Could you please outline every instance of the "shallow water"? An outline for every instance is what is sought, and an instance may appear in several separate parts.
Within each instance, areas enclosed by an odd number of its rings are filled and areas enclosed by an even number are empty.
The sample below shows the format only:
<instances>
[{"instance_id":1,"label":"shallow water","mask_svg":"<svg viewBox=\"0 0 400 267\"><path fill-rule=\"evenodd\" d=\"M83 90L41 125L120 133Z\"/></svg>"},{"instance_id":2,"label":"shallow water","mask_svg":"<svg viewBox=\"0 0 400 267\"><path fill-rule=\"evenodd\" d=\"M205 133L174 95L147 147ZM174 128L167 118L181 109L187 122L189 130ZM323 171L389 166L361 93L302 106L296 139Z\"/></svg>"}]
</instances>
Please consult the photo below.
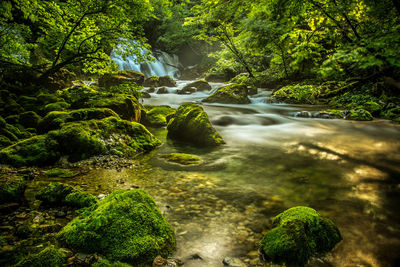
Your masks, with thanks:
<instances>
[{"instance_id":1,"label":"shallow water","mask_svg":"<svg viewBox=\"0 0 400 267\"><path fill-rule=\"evenodd\" d=\"M166 129L149 129L164 143L159 149L139 158L138 166L121 170L94 170L82 177L74 178L69 182L78 184L94 193L106 193L118 188L129 188L137 185L149 192L154 198L177 234L177 250L174 257L183 259L186 266L223 266L222 261L225 257L235 258L246 266L263 266L258 257L258 244L268 227L271 218L289 207L304 205L317 209L321 214L330 218L338 225L344 239L331 253L310 262L309 266L399 266L400 262L400 137L400 126L386 121L360 122L340 120L305 119L289 116L296 111L321 109L316 107L275 104L265 104L264 100L270 93L259 89L259 94L254 97L250 105L203 105L211 120L226 142L223 146L211 149L199 148L166 139ZM184 102L198 102L210 92L183 96L175 94L176 88L165 95L151 94L152 98L146 99L144 104L168 104L175 108ZM185 167L164 162L158 155L172 152L183 152L201 156L203 162L199 166ZM221 84L213 84L214 91ZM180 82L178 87L182 88L185 82Z\"/></svg>"}]
</instances>

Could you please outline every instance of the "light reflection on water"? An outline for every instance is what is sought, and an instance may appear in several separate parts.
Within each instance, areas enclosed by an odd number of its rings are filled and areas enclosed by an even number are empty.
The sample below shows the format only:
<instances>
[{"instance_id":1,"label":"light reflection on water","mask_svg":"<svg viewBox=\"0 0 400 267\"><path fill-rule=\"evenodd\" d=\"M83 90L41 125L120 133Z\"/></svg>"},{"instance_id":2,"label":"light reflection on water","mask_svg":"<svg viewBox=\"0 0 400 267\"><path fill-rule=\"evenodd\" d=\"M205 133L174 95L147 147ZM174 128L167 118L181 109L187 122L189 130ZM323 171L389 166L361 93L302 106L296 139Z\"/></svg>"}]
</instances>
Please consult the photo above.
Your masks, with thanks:
<instances>
[{"instance_id":1,"label":"light reflection on water","mask_svg":"<svg viewBox=\"0 0 400 267\"><path fill-rule=\"evenodd\" d=\"M228 144L214 149L199 148L167 139L165 129L150 129L164 143L159 149L141 158L139 166L131 169L124 169L120 172L113 170L93 170L85 176L71 180L94 193L107 193L119 188L126 189L138 186L149 192L156 201L177 234L177 250L174 256L185 260L185 266L223 266L222 261L225 257L238 258L247 266L262 266L258 258L258 244L268 228L271 217L295 205L306 205L316 209L323 215L332 219L338 225L344 240L330 253L321 259L312 261L309 266L395 266L400 260L400 191L399 183L400 163L400 127L385 121L363 122L295 118L287 116L290 112L310 107L262 104L259 100L254 104L241 106L235 105L204 105L205 109L213 122L226 115L233 124L215 126ZM164 162L158 155L173 152L183 152L202 156L203 162L200 166L184 167ZM179 96L174 94L162 95L153 95L145 104L171 104L176 107L183 102L200 100L204 95Z\"/></svg>"}]
</instances>

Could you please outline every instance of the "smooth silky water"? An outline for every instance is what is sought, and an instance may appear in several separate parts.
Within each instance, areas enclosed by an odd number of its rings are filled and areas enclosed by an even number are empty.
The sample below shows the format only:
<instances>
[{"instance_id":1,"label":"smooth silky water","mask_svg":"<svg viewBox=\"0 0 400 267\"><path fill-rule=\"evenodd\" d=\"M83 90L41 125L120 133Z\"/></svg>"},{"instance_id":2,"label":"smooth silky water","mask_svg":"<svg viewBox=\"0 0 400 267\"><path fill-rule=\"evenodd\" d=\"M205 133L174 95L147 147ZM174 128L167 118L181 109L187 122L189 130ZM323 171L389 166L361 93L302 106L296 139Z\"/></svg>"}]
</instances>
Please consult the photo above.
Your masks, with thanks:
<instances>
[{"instance_id":1,"label":"smooth silky water","mask_svg":"<svg viewBox=\"0 0 400 267\"><path fill-rule=\"evenodd\" d=\"M68 181L79 185L93 193L108 193L116 189L142 188L151 194L176 232L177 240L177 250L173 257L183 259L186 266L223 266L222 260L227 257L239 259L246 266L261 266L258 255L259 242L268 229L272 217L290 207L301 205L312 207L335 222L342 233L343 241L331 252L310 262L309 266L400 266L400 154L400 126L380 119L370 122L295 118L289 114L303 110L317 110L322 107L264 104L270 92L259 90L259 94L252 98L252 104L244 105L203 104L211 120L226 142L223 146L211 149L197 147L167 139L167 129L150 129L164 144L156 150L138 158L138 164L120 171L101 169L96 169L83 176ZM192 95L178 95L174 92L188 82L178 82L178 88L169 89L169 94L162 95L152 94L152 98L144 100L144 104L162 105L166 104L176 108L183 102L199 102L210 93L196 93ZM160 159L159 154L182 152L201 156L203 161L200 165L187 167L168 163ZM213 84L214 90L222 84Z\"/></svg>"}]
</instances>

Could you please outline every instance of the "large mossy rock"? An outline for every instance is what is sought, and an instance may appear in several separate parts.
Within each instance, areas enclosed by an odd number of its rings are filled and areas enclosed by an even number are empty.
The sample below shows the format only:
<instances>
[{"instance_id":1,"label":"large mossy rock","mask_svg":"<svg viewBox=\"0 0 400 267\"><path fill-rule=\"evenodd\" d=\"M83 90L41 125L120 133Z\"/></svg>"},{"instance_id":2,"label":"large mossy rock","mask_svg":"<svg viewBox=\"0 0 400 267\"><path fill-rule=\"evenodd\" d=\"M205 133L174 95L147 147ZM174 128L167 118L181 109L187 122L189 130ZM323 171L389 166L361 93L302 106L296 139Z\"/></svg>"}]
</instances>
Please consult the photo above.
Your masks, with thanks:
<instances>
[{"instance_id":1,"label":"large mossy rock","mask_svg":"<svg viewBox=\"0 0 400 267\"><path fill-rule=\"evenodd\" d=\"M185 85L181 91L190 91L191 88L195 88L195 91L208 91L212 89L208 82L204 80L200 80L193 82L186 85Z\"/></svg>"},{"instance_id":2,"label":"large mossy rock","mask_svg":"<svg viewBox=\"0 0 400 267\"><path fill-rule=\"evenodd\" d=\"M99 78L99 86L102 87L109 88L112 86L120 85L123 84L132 83L136 84L140 86L143 85L145 77L143 73L141 73L133 71L125 70L126 71L121 71L115 74L112 74L108 73Z\"/></svg>"},{"instance_id":3,"label":"large mossy rock","mask_svg":"<svg viewBox=\"0 0 400 267\"><path fill-rule=\"evenodd\" d=\"M30 254L16 264L15 267L43 267L45 266L50 267L54 267L63 266L66 260L67 256L63 253L54 247L53 246L49 246L44 249L38 253L34 254Z\"/></svg>"},{"instance_id":4,"label":"large mossy rock","mask_svg":"<svg viewBox=\"0 0 400 267\"><path fill-rule=\"evenodd\" d=\"M68 155L71 161L75 161L85 159L91 156L105 154L111 154L121 156L133 156L139 153L150 151L162 143L156 138L141 124L118 119L115 117L109 117L102 120L92 120L67 123L59 130L49 132L49 135L58 142L60 151L62 155Z\"/></svg>"},{"instance_id":5,"label":"large mossy rock","mask_svg":"<svg viewBox=\"0 0 400 267\"><path fill-rule=\"evenodd\" d=\"M20 114L19 119L19 124L20 124L26 128L37 128L38 125L40 120L41 120L41 117L33 111L30 111Z\"/></svg>"},{"instance_id":6,"label":"large mossy rock","mask_svg":"<svg viewBox=\"0 0 400 267\"><path fill-rule=\"evenodd\" d=\"M69 122L88 120L97 119L103 119L111 116L119 118L118 114L112 110L108 108L86 108L84 109L80 109L69 111L57 111L49 112L40 122L38 127L40 132L45 133L51 130L59 129L62 124Z\"/></svg>"},{"instance_id":7,"label":"large mossy rock","mask_svg":"<svg viewBox=\"0 0 400 267\"><path fill-rule=\"evenodd\" d=\"M167 117L173 115L176 111L176 110L168 106L164 105L162 106L153 106L149 108L149 110L141 121L144 125L152 127L162 127L167 126L168 120L167 122Z\"/></svg>"},{"instance_id":8,"label":"large mossy rock","mask_svg":"<svg viewBox=\"0 0 400 267\"><path fill-rule=\"evenodd\" d=\"M205 146L217 146L225 143L221 136L214 128L211 124L207 115L201 106L187 103L180 106L176 112L174 117L170 120L167 126L168 132L168 137L176 139L193 143L198 145Z\"/></svg>"},{"instance_id":9,"label":"large mossy rock","mask_svg":"<svg viewBox=\"0 0 400 267\"><path fill-rule=\"evenodd\" d=\"M96 197L92 195L81 190L75 188L69 185L57 182L53 182L48 185L35 194L35 198L42 201L45 205L53 205L58 206L65 205L74 207L78 208L89 207L95 205L97 201Z\"/></svg>"},{"instance_id":10,"label":"large mossy rock","mask_svg":"<svg viewBox=\"0 0 400 267\"><path fill-rule=\"evenodd\" d=\"M160 77L159 78L159 86L174 87L178 86L177 85L176 81L172 78L169 76L162 76Z\"/></svg>"},{"instance_id":11,"label":"large mossy rock","mask_svg":"<svg viewBox=\"0 0 400 267\"><path fill-rule=\"evenodd\" d=\"M20 176L7 174L8 175L0 175L0 204L8 203L13 202L21 202L24 197L25 187L26 189L27 182L25 178Z\"/></svg>"},{"instance_id":12,"label":"large mossy rock","mask_svg":"<svg viewBox=\"0 0 400 267\"><path fill-rule=\"evenodd\" d=\"M154 258L159 255L163 257L167 257L173 252L176 243L173 229L169 225L163 217L152 199L147 193L142 190L132 190L128 191L117 191L108 196L98 204L97 208L82 215L76 218L63 228L57 236L58 240L67 246L73 249L89 253L99 253L105 256L112 261L121 261L133 264L135 266L150 266Z\"/></svg>"},{"instance_id":13,"label":"large mossy rock","mask_svg":"<svg viewBox=\"0 0 400 267\"><path fill-rule=\"evenodd\" d=\"M247 86L242 84L232 84L220 88L210 96L203 100L203 102L212 103L234 104L247 104L251 102L247 96Z\"/></svg>"},{"instance_id":14,"label":"large mossy rock","mask_svg":"<svg viewBox=\"0 0 400 267\"><path fill-rule=\"evenodd\" d=\"M78 121L63 124L59 130L50 131L48 134L36 136L0 150L0 163L9 164L15 166L44 166L53 164L63 155L68 156L69 160L74 161L85 159L97 155L111 154L121 156L133 156L153 149L162 143L156 138L141 124L119 119L116 117L109 117L101 120Z\"/></svg>"},{"instance_id":15,"label":"large mossy rock","mask_svg":"<svg viewBox=\"0 0 400 267\"><path fill-rule=\"evenodd\" d=\"M25 140L19 142L15 144L0 150L0 163L7 164L18 167L23 166L41 166L54 164L58 160L60 156L59 148L59 144L53 139L46 135L38 135Z\"/></svg>"},{"instance_id":16,"label":"large mossy rock","mask_svg":"<svg viewBox=\"0 0 400 267\"><path fill-rule=\"evenodd\" d=\"M318 212L311 208L299 206L289 209L275 217L272 223L273 229L267 232L261 242L261 246L260 250L265 259L277 264L281 264L285 263L287 267L300 267L304 266L312 256L318 253L326 253L333 249L342 239L341 235L338 229L331 220L321 216Z\"/></svg>"}]
</instances>

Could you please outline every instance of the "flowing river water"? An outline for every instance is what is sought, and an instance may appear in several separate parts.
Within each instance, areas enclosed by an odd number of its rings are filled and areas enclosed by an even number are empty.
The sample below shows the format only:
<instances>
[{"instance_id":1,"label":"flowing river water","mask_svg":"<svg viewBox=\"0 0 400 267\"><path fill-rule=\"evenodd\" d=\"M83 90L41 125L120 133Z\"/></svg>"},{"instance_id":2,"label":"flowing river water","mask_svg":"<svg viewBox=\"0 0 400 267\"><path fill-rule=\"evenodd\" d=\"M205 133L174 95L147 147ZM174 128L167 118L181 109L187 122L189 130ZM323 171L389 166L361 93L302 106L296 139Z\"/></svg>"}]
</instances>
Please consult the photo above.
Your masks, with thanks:
<instances>
[{"instance_id":1,"label":"flowing river water","mask_svg":"<svg viewBox=\"0 0 400 267\"><path fill-rule=\"evenodd\" d=\"M304 110L317 110L322 107L301 106L264 103L270 92L259 89L259 93L251 98L252 103L247 105L203 104L204 108L214 125L227 143L223 146L211 149L194 147L187 144L167 139L167 129L149 129L164 143L160 148L139 158L136 166L120 170L96 169L78 178L72 178L69 182L79 184L92 193L107 193L120 188L141 187L151 194L176 232L177 240L177 251L172 257L182 259L186 266L223 266L222 260L227 256L246 266L263 266L259 259L258 252L259 243L269 226L272 217L290 207L301 205L312 207L335 222L342 233L343 240L331 253L311 261L308 266L400 266L400 126L380 119L370 122L300 118L292 116L294 112ZM199 102L211 92L201 92L190 95L179 95L175 93L178 88L182 88L187 82L180 81L177 88L170 88L168 94L151 94L152 98L144 100L144 104L167 105L176 108L184 102ZM201 156L201 165L187 167L165 162L158 156L173 152L181 152ZM222 84L213 84L214 89Z\"/></svg>"}]
</instances>

